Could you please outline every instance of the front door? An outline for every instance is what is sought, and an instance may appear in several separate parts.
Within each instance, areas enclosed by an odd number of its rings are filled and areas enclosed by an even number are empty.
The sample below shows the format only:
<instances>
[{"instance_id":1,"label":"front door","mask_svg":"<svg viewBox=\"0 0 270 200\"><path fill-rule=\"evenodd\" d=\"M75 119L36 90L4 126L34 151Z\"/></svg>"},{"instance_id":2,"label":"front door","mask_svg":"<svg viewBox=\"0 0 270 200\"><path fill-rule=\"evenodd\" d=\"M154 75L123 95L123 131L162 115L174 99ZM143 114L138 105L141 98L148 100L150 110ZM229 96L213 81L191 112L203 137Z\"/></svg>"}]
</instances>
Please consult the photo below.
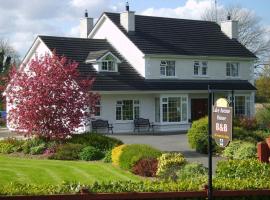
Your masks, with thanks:
<instances>
[{"instance_id":1,"label":"front door","mask_svg":"<svg viewBox=\"0 0 270 200\"><path fill-rule=\"evenodd\" d=\"M191 119L192 121L197 120L203 117L208 115L208 99L202 98L204 99L191 99Z\"/></svg>"}]
</instances>

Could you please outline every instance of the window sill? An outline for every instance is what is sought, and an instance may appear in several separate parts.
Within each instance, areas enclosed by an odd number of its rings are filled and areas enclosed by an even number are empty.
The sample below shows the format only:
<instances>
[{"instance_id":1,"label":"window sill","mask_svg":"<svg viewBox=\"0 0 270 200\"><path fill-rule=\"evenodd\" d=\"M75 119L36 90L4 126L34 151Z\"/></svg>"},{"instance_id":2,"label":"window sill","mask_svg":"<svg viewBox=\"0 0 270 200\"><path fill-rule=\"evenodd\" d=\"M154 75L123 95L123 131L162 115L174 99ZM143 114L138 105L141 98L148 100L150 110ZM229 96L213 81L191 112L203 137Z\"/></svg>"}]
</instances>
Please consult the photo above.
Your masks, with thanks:
<instances>
[{"instance_id":1,"label":"window sill","mask_svg":"<svg viewBox=\"0 0 270 200\"><path fill-rule=\"evenodd\" d=\"M159 122L158 125L178 125L191 124L187 121L184 121L180 122Z\"/></svg>"},{"instance_id":2,"label":"window sill","mask_svg":"<svg viewBox=\"0 0 270 200\"><path fill-rule=\"evenodd\" d=\"M226 76L226 79L241 79L241 77L237 76L236 77L230 76Z\"/></svg>"},{"instance_id":3,"label":"window sill","mask_svg":"<svg viewBox=\"0 0 270 200\"><path fill-rule=\"evenodd\" d=\"M160 76L161 79L177 79L179 77L173 76Z\"/></svg>"},{"instance_id":4,"label":"window sill","mask_svg":"<svg viewBox=\"0 0 270 200\"><path fill-rule=\"evenodd\" d=\"M122 124L133 123L133 120L116 120L116 124Z\"/></svg>"},{"instance_id":5,"label":"window sill","mask_svg":"<svg viewBox=\"0 0 270 200\"><path fill-rule=\"evenodd\" d=\"M194 78L210 78L210 76L206 75L193 75Z\"/></svg>"}]
</instances>

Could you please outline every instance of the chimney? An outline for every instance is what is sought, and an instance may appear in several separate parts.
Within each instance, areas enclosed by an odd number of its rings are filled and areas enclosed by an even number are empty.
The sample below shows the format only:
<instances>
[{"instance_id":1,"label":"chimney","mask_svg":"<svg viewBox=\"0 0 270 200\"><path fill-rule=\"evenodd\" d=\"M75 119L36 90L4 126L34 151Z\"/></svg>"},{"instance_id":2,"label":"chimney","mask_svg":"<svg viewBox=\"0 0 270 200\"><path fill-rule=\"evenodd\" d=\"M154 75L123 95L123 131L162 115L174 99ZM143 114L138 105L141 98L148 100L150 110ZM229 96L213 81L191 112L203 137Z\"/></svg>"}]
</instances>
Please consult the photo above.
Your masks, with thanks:
<instances>
[{"instance_id":1,"label":"chimney","mask_svg":"<svg viewBox=\"0 0 270 200\"><path fill-rule=\"evenodd\" d=\"M89 18L88 15L88 13L86 9L85 12L84 18L81 18L80 21L80 38L88 38L89 33L90 33L93 28L94 22L93 23L93 18Z\"/></svg>"},{"instance_id":2,"label":"chimney","mask_svg":"<svg viewBox=\"0 0 270 200\"><path fill-rule=\"evenodd\" d=\"M238 39L238 21L231 20L231 16L232 15L228 14L227 19L226 21L221 22L221 28L222 32L223 32L231 39Z\"/></svg>"},{"instance_id":3,"label":"chimney","mask_svg":"<svg viewBox=\"0 0 270 200\"><path fill-rule=\"evenodd\" d=\"M130 32L135 31L135 13L134 11L130 11L129 8L129 4L130 3L126 2L126 11L120 14L120 22L123 27L124 27L127 32Z\"/></svg>"}]
</instances>

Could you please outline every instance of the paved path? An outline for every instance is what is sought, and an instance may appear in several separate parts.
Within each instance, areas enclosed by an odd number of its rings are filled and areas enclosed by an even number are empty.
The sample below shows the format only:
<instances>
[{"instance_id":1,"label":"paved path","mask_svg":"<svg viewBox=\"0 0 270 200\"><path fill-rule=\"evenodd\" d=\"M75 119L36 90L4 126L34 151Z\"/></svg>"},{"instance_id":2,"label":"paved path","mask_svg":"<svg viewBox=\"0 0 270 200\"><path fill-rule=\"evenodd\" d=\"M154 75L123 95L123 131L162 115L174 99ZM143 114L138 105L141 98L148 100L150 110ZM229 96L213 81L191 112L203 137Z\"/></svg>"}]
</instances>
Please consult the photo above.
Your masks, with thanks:
<instances>
[{"instance_id":1,"label":"paved path","mask_svg":"<svg viewBox=\"0 0 270 200\"><path fill-rule=\"evenodd\" d=\"M7 138L12 138L10 137L15 138L24 138L22 135L18 135L14 133L9 131L7 128L2 128L1 126L0 131L0 140Z\"/></svg>"},{"instance_id":2,"label":"paved path","mask_svg":"<svg viewBox=\"0 0 270 200\"><path fill-rule=\"evenodd\" d=\"M129 144L148 144L159 149L163 151L173 151L182 153L188 161L193 162L197 162L201 163L205 166L207 167L208 165L208 157L207 155L198 153L193 150L189 147L187 139L186 134L182 133L184 134L180 134L158 135L117 135L111 136L122 140L124 143ZM217 161L223 158L218 157L213 157L213 170L215 170Z\"/></svg>"}]
</instances>

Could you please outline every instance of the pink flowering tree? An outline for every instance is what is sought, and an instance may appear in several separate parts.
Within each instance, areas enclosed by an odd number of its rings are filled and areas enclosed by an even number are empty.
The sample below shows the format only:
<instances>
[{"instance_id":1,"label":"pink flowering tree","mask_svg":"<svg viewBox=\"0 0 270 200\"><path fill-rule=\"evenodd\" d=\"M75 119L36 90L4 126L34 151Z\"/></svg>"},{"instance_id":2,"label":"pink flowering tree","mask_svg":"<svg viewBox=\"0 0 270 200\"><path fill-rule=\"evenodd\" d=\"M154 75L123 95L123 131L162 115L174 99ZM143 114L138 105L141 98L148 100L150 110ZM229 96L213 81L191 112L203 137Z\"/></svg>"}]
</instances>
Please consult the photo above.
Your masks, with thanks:
<instances>
[{"instance_id":1,"label":"pink flowering tree","mask_svg":"<svg viewBox=\"0 0 270 200\"><path fill-rule=\"evenodd\" d=\"M91 86L93 85L94 79L84 78L78 73L78 63L69 60L65 57L56 56L55 52L51 55L47 54L41 57L36 57L31 60L28 67L21 68L13 73L12 78L6 90L7 103L11 105L8 115L8 120L10 125L15 128L16 131L21 132L27 136L33 136L33 135L50 139L61 139L71 135L79 126L83 125L87 122L93 111L96 103L99 99L99 95L91 91Z\"/></svg>"}]
</instances>

